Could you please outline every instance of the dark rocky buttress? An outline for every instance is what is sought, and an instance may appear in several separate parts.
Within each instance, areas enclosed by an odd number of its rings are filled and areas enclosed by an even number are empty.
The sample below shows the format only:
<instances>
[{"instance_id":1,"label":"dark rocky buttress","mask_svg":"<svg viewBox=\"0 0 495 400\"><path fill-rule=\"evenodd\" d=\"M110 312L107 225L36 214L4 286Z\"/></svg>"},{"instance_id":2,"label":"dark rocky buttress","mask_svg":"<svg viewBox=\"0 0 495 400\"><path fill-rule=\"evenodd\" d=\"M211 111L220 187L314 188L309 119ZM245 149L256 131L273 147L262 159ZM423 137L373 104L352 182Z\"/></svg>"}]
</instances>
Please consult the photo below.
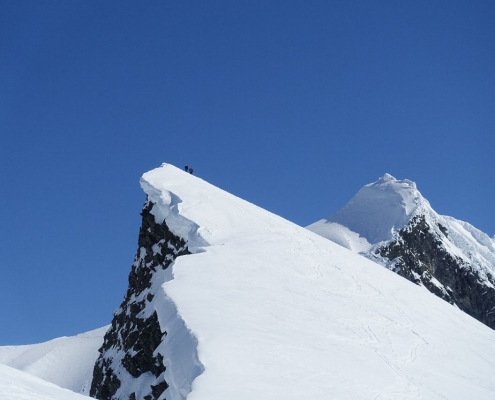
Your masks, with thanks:
<instances>
[{"instance_id":1,"label":"dark rocky buttress","mask_svg":"<svg viewBox=\"0 0 495 400\"><path fill-rule=\"evenodd\" d=\"M128 279L129 285L123 302L114 314L111 326L104 338L104 343L99 350L100 354L94 368L90 396L102 400L124 400L117 392L122 384L123 369L133 378L138 378L145 374L152 373L152 383L139 394L126 392L125 400L157 400L168 386L164 378L166 366L163 362L163 356L156 350L167 333L161 331L156 311L149 311L153 307L146 307L153 301L152 282L155 274L168 268L177 257L190 254L184 240L172 234L165 223L157 224L151 212L154 203L147 202L142 211L142 224L139 235L137 253Z\"/></svg>"},{"instance_id":2,"label":"dark rocky buttress","mask_svg":"<svg viewBox=\"0 0 495 400\"><path fill-rule=\"evenodd\" d=\"M406 227L399 231L397 239L378 249L376 254L393 262L393 271L413 282L424 286L431 292L452 304L456 305L465 312L491 328L495 330L495 289L486 285L472 265L449 253L442 244L438 234L433 231L426 221L425 216L415 216ZM448 232L445 227L438 225L439 231L448 238ZM495 286L495 279L489 275L487 279ZM435 280L442 285L435 284Z\"/></svg>"}]
</instances>

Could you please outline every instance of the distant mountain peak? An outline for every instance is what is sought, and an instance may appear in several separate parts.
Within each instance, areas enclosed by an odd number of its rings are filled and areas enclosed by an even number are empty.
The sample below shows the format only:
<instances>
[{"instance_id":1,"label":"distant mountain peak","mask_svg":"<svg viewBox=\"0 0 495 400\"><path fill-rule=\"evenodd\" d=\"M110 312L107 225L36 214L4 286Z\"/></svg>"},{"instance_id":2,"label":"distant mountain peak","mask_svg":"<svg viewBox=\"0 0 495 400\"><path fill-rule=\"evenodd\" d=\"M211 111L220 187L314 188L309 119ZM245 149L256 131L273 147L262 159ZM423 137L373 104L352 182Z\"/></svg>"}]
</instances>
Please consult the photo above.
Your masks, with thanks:
<instances>
[{"instance_id":1,"label":"distant mountain peak","mask_svg":"<svg viewBox=\"0 0 495 400\"><path fill-rule=\"evenodd\" d=\"M415 183L407 179L399 180L387 173L375 182L365 185L340 211L307 227L308 229L372 260L385 266L411 281L425 287L433 293L458 307L495 330L495 318L493 312L495 308L495 244L491 238L468 223L437 214L418 190Z\"/></svg>"}]
</instances>

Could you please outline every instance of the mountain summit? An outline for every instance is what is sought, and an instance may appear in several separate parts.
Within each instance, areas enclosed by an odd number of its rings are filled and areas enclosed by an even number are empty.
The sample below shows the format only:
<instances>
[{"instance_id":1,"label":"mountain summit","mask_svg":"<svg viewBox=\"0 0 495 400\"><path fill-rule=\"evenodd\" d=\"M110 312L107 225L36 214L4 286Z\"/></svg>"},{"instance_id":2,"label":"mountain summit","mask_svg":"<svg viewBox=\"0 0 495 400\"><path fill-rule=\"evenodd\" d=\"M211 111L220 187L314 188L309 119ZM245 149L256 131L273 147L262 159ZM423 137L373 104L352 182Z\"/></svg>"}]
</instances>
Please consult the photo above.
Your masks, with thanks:
<instances>
[{"instance_id":1,"label":"mountain summit","mask_svg":"<svg viewBox=\"0 0 495 400\"><path fill-rule=\"evenodd\" d=\"M372 260L383 265L411 281L425 288L489 326L495 329L495 240L466 222L447 216L442 216L435 212L418 190L415 183L409 180L398 180L386 173L376 182L366 185L338 212L307 227L308 229Z\"/></svg>"}]
</instances>

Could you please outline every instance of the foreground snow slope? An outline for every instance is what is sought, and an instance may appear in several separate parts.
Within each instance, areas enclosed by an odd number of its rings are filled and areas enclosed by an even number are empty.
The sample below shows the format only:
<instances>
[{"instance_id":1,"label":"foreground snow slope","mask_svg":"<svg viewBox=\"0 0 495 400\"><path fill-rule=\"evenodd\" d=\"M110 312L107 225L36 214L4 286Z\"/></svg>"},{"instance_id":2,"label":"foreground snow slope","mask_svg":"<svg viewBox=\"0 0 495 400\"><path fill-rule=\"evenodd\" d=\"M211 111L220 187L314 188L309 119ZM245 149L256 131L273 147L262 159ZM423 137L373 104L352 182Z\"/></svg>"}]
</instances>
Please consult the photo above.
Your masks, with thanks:
<instances>
[{"instance_id":1,"label":"foreground snow slope","mask_svg":"<svg viewBox=\"0 0 495 400\"><path fill-rule=\"evenodd\" d=\"M27 373L18 370L5 365L0 364L0 400L86 400L89 398L84 396L59 387Z\"/></svg>"},{"instance_id":2,"label":"foreground snow slope","mask_svg":"<svg viewBox=\"0 0 495 400\"><path fill-rule=\"evenodd\" d=\"M60 387L84 394L88 393L92 377L94 364L98 354L98 350L103 342L103 337L108 327L104 327L72 337L63 337L39 344L18 346L0 346L0 363L28 373Z\"/></svg>"},{"instance_id":3,"label":"foreground snow slope","mask_svg":"<svg viewBox=\"0 0 495 400\"><path fill-rule=\"evenodd\" d=\"M187 400L298 399L403 399L410 398L433 399L495 399L495 332L423 289L370 261L309 231L242 200L172 166L165 165L144 174L141 183L150 200L158 204L151 210L158 221L165 219L172 232L186 240L193 255L178 257L173 265L174 279L162 284L166 295L174 301L178 312L198 341L198 356L205 370L194 382Z\"/></svg>"}]
</instances>

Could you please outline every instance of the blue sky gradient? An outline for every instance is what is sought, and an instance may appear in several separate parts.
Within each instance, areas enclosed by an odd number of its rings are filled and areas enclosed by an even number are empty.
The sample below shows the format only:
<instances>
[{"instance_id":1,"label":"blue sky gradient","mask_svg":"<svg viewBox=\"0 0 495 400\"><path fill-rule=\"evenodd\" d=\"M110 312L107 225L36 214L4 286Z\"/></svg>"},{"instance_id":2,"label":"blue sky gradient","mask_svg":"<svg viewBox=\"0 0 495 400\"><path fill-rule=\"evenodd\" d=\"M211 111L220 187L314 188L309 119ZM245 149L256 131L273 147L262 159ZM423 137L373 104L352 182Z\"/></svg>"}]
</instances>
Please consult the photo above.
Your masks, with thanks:
<instances>
[{"instance_id":1,"label":"blue sky gradient","mask_svg":"<svg viewBox=\"0 0 495 400\"><path fill-rule=\"evenodd\" d=\"M372 182L387 172L399 179L412 179L437 212L467 221L492 236L495 232L494 194L495 96L495 2L491 1L375 1L272 1L140 1L33 1L2 2L0 17L0 160L1 164L0 219L0 255L2 275L0 282L0 345L34 343L65 335L72 335L108 324L126 291L127 279L136 249L141 207L145 199L138 182L141 174L165 162L181 167L189 163L199 177L303 226L336 212L365 184Z\"/></svg>"}]
</instances>

